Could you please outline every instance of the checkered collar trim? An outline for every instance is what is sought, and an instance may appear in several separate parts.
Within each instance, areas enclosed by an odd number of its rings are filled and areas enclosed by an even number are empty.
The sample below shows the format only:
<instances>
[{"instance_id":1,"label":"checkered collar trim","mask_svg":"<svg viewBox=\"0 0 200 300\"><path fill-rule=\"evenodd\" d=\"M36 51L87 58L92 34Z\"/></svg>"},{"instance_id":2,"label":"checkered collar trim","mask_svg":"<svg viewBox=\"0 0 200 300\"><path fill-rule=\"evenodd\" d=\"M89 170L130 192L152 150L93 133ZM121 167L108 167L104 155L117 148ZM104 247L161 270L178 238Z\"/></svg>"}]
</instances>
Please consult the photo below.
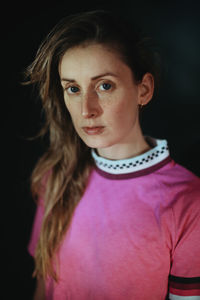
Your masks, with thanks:
<instances>
[{"instance_id":1,"label":"checkered collar trim","mask_svg":"<svg viewBox=\"0 0 200 300\"><path fill-rule=\"evenodd\" d=\"M152 148L152 149L138 156L126 159L118 160L113 160L107 159L102 157L97 154L94 148L91 149L91 153L94 160L97 168L107 173L114 174L127 174L140 171L151 168L165 160L170 157L169 149L167 140L163 139L159 139L148 136L144 136L147 142Z\"/></svg>"}]
</instances>

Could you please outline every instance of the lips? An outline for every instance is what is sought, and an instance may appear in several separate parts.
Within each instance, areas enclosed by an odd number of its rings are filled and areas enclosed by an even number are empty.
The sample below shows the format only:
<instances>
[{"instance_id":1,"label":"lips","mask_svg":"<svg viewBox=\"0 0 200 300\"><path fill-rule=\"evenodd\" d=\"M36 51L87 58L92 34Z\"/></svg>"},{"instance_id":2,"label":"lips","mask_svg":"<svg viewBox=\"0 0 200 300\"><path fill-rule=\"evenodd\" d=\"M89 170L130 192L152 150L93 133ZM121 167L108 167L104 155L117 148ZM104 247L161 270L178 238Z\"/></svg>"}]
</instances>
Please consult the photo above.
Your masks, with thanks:
<instances>
[{"instance_id":1,"label":"lips","mask_svg":"<svg viewBox=\"0 0 200 300\"><path fill-rule=\"evenodd\" d=\"M96 126L92 127L82 127L84 131L88 134L92 135L93 134L99 134L103 132L104 128L104 126Z\"/></svg>"}]
</instances>

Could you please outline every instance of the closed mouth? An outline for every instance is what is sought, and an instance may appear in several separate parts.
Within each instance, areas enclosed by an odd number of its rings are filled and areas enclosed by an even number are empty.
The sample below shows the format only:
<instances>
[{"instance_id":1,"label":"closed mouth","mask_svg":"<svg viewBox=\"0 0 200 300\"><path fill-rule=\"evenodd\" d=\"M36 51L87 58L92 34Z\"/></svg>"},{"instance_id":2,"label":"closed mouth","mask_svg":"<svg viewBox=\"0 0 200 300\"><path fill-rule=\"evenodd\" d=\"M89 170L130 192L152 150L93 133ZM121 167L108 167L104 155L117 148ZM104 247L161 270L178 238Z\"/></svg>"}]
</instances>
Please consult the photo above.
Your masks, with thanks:
<instances>
[{"instance_id":1,"label":"closed mouth","mask_svg":"<svg viewBox=\"0 0 200 300\"><path fill-rule=\"evenodd\" d=\"M104 126L98 126L94 127L82 127L85 132L90 135L93 135L102 133L104 130Z\"/></svg>"}]
</instances>

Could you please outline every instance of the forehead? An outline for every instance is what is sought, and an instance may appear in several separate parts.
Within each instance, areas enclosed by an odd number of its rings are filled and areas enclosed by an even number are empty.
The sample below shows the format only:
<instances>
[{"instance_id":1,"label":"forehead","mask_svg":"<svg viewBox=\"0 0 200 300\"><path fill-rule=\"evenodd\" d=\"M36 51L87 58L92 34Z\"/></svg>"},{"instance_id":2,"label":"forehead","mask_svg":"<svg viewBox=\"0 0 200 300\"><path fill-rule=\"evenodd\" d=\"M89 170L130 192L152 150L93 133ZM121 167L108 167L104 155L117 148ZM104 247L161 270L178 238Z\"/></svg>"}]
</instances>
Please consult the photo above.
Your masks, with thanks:
<instances>
[{"instance_id":1,"label":"forehead","mask_svg":"<svg viewBox=\"0 0 200 300\"><path fill-rule=\"evenodd\" d=\"M122 77L133 74L130 69L122 60L117 52L103 45L98 44L94 44L86 46L79 46L68 49L63 56L60 62L59 66L59 70L60 76L68 76L72 78L76 75L93 76L97 75L100 73L112 72Z\"/></svg>"}]
</instances>

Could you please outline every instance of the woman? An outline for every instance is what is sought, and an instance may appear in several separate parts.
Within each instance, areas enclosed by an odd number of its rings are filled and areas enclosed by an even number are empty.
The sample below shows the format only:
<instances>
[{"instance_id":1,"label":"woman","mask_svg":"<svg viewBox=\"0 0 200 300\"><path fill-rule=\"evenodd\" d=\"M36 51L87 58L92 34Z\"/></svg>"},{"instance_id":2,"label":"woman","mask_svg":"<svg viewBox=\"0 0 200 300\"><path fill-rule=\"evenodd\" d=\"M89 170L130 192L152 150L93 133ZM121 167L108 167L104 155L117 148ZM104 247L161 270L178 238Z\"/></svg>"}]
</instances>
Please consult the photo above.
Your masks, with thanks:
<instances>
[{"instance_id":1,"label":"woman","mask_svg":"<svg viewBox=\"0 0 200 300\"><path fill-rule=\"evenodd\" d=\"M68 299L72 300L133 299L200 299L200 179L171 158L166 140L143 135L139 122L140 108L148 103L158 91L160 74L160 68L156 55L148 44L148 40L132 25L107 11L101 10L81 13L64 18L54 28L40 46L34 61L27 70L27 76L31 76L28 83L37 83L46 115L46 123L40 135L49 133L49 149L38 162L32 174L32 187L33 193L38 201L38 205L28 250L35 260L35 275L38 281L34 299Z\"/></svg>"}]
</instances>

